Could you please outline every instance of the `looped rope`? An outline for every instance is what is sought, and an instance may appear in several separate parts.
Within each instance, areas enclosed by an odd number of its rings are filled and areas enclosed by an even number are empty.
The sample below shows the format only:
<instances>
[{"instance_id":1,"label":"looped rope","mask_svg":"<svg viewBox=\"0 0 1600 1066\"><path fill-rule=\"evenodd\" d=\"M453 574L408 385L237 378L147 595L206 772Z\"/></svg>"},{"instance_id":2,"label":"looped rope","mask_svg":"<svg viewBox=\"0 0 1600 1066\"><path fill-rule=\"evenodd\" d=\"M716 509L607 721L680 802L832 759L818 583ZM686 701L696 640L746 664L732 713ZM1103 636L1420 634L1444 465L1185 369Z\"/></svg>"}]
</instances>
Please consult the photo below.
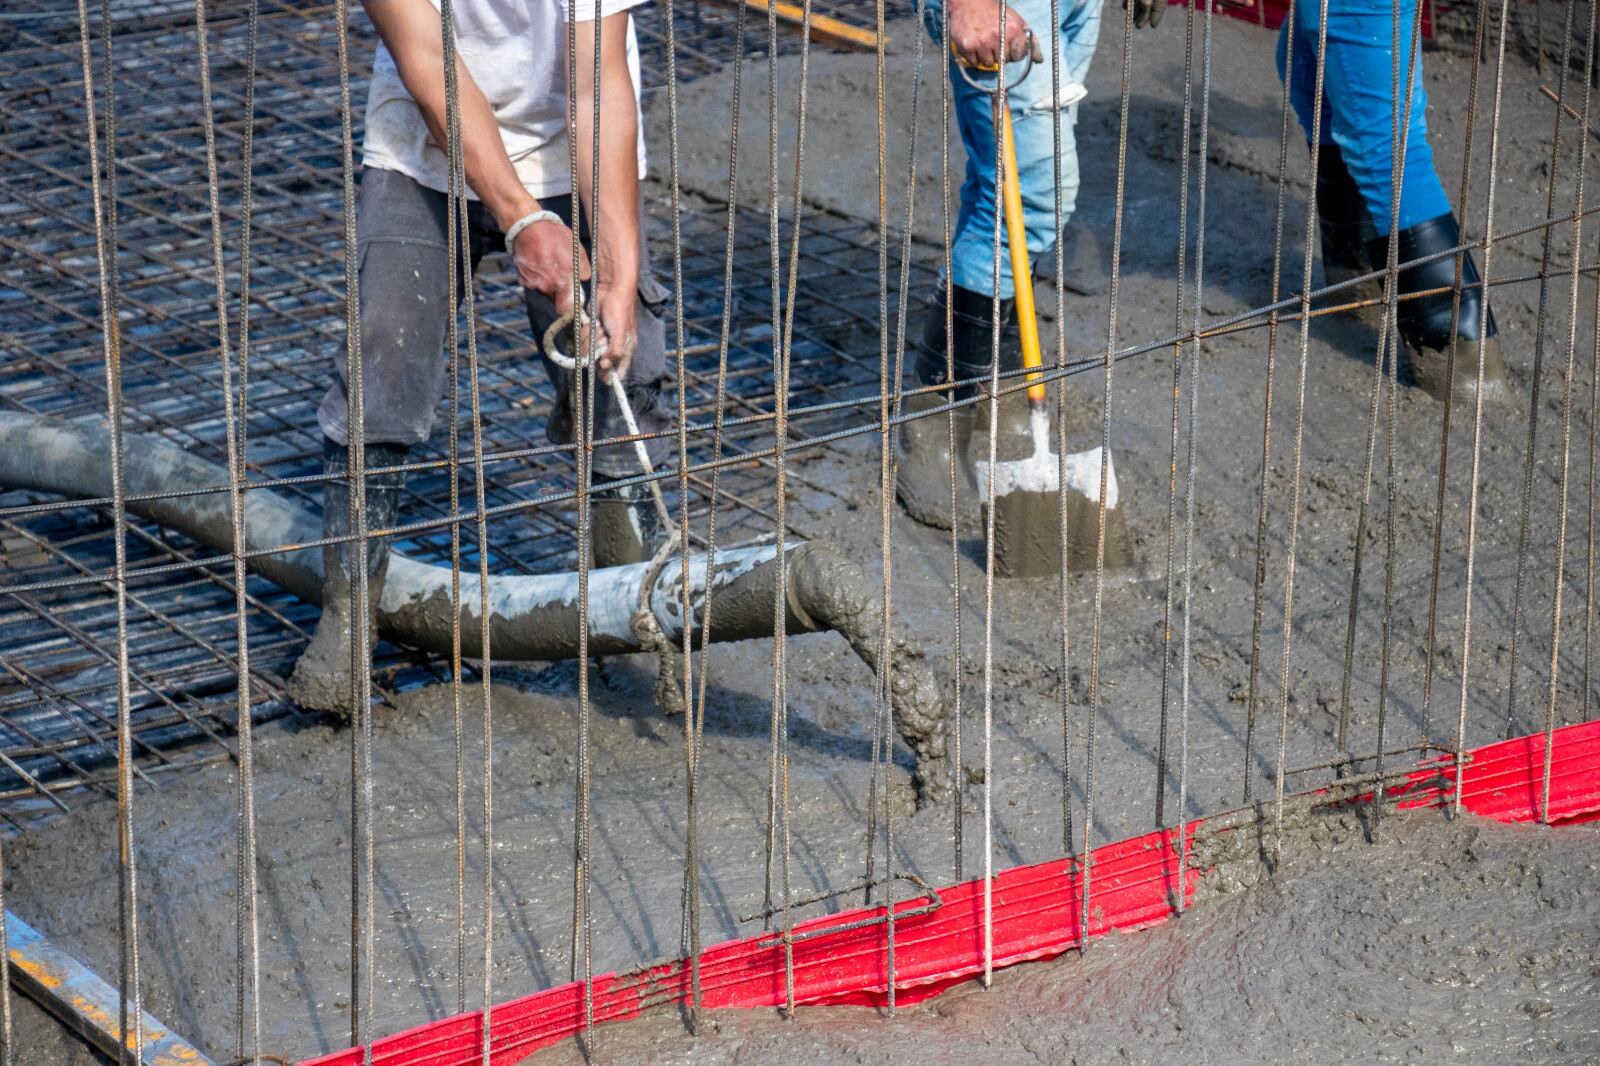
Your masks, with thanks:
<instances>
[{"instance_id":1,"label":"looped rope","mask_svg":"<svg viewBox=\"0 0 1600 1066\"><path fill-rule=\"evenodd\" d=\"M671 520L658 480L650 480L648 486L664 528L670 531L651 559L640 588L638 603L630 617L630 629L643 650L655 653L659 662L654 697L658 707L666 715L683 714L686 708L682 689L678 682L677 649L667 638L650 603L651 593L662 571L681 542L680 528ZM561 350L558 338L576 322L582 328L592 327L593 319L585 312L580 294L571 311L561 314L544 333L544 350L553 363L566 370L588 369L605 351L604 335L594 337L587 357L568 355ZM637 422L620 376L613 370L607 379L634 443L637 458L645 474L654 474L654 469L639 433Z\"/></svg>"},{"instance_id":2,"label":"looped rope","mask_svg":"<svg viewBox=\"0 0 1600 1066\"><path fill-rule=\"evenodd\" d=\"M590 346L588 357L570 355L563 351L559 342L561 335L573 326L575 320L581 329L588 329L592 324L592 318L585 312L581 290L577 295L572 309L561 314L546 330L543 337L543 351L558 366L565 370L588 369L596 359L604 355L606 351L605 339L603 334L596 338Z\"/></svg>"},{"instance_id":3,"label":"looped rope","mask_svg":"<svg viewBox=\"0 0 1600 1066\"><path fill-rule=\"evenodd\" d=\"M588 356L565 354L559 343L560 336L576 322L580 328L591 328L594 320L585 312L580 291L571 310L562 314L545 330L543 349L548 358L560 368L570 371L589 368L607 352L604 334L596 335L592 330ZM654 468L640 434L637 421L620 375L614 369L605 376L633 441L636 456L645 474L654 475ZM674 528L674 523L668 510L658 480L651 479L648 486L664 528Z\"/></svg>"}]
</instances>

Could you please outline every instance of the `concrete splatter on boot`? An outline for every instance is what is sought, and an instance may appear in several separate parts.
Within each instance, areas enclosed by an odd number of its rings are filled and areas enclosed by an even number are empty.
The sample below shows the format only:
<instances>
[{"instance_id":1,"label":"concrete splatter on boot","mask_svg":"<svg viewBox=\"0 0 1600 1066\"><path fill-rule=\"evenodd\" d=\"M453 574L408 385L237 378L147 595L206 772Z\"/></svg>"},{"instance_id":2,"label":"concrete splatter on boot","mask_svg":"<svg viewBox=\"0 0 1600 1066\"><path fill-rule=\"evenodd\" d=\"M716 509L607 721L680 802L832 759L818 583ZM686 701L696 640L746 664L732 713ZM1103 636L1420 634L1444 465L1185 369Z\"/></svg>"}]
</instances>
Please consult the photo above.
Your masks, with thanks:
<instances>
[{"instance_id":1,"label":"concrete splatter on boot","mask_svg":"<svg viewBox=\"0 0 1600 1066\"><path fill-rule=\"evenodd\" d=\"M353 584L357 570L357 546L352 542L323 546L322 613L311 643L297 662L286 687L287 693L299 706L348 718L354 713L354 647ZM333 478L324 484L323 531L328 538L350 534L348 469L345 446L324 441L324 472ZM369 474L366 492L367 528L372 529L393 528L405 477L403 473ZM367 550L368 612L369 654L376 641L376 616L387 573L389 550L388 538L369 538ZM407 449L391 445L368 445L365 451L367 468L384 468L404 463Z\"/></svg>"},{"instance_id":2,"label":"concrete splatter on boot","mask_svg":"<svg viewBox=\"0 0 1600 1066\"><path fill-rule=\"evenodd\" d=\"M1407 380L1441 401L1452 391L1456 404L1474 403L1481 359L1484 402L1493 403L1509 396L1509 386L1492 309L1484 316L1486 295L1472 254L1461 253L1459 316L1455 316L1456 256L1448 255L1400 269L1396 327L1404 343L1400 369ZM1403 229L1398 235L1398 262L1402 264L1442 253L1460 244L1459 226L1451 213ZM1375 261L1387 262L1387 239L1377 239L1368 250ZM1450 379L1449 359L1452 342L1456 351L1453 386ZM1406 300L1407 294L1443 290Z\"/></svg>"},{"instance_id":3,"label":"concrete splatter on boot","mask_svg":"<svg viewBox=\"0 0 1600 1066\"><path fill-rule=\"evenodd\" d=\"M636 484L615 487L601 486L594 488L590 495L592 521L591 540L593 563L596 567L621 566L650 560L667 536L648 485Z\"/></svg>"},{"instance_id":4,"label":"concrete splatter on boot","mask_svg":"<svg viewBox=\"0 0 1600 1066\"><path fill-rule=\"evenodd\" d=\"M955 465L957 515L965 529L974 529L975 513L972 509L974 481L967 455L975 419L973 406L958 408L946 413L916 417L945 404L945 398L937 394L919 393L906 397L903 406L905 414L912 419L899 426L899 445L896 470L896 495L908 514L919 523L940 529L951 529L951 465ZM952 445L952 420L954 432L954 451Z\"/></svg>"},{"instance_id":5,"label":"concrete splatter on boot","mask_svg":"<svg viewBox=\"0 0 1600 1066\"><path fill-rule=\"evenodd\" d=\"M967 450L988 406L981 402L953 409L948 415L936 414L901 423L896 465L896 496L909 515L922 524L947 531L952 525L950 481L953 460L956 480L956 516L965 530L978 529L977 488ZM921 385L937 385L952 381L987 381L992 371L994 298L955 286L949 304L942 286L927 319L917 353L917 376ZM1021 368L1020 348L1010 300L1001 300L1001 371ZM929 411L954 399L969 399L979 394L979 384L958 385L948 393L918 393L904 399L904 411L909 414ZM955 429L954 452L951 448L951 416ZM947 333L947 305L950 309Z\"/></svg>"}]
</instances>

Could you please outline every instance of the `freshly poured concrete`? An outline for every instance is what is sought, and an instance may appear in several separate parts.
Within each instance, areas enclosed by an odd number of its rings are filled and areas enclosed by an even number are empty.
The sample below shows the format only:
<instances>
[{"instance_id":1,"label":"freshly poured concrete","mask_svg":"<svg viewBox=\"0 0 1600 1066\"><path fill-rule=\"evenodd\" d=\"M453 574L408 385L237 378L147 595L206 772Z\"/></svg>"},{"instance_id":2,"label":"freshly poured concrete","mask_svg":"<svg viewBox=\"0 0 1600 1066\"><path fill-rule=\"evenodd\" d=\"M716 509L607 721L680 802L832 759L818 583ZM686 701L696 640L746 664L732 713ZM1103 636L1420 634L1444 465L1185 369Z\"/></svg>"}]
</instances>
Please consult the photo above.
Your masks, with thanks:
<instances>
[{"instance_id":1,"label":"freshly poured concrete","mask_svg":"<svg viewBox=\"0 0 1600 1066\"><path fill-rule=\"evenodd\" d=\"M1095 942L1087 953L1000 971L988 991L975 982L896 1015L856 1008L804 1008L790 1021L773 1011L707 1012L699 1036L688 1036L675 1010L598 1031L594 1061L729 1064L758 1062L1080 1064L1176 1062L1284 1063L1490 1062L1587 1063L1600 1056L1600 981L1594 946L1600 926L1600 898L1591 890L1600 866L1600 835L1588 828L1556 830L1411 815L1386 820L1375 845L1353 816L1299 822L1275 873L1261 873L1255 854L1237 855L1205 880L1197 903L1185 916L1158 928ZM533 1057L550 1066L583 1061L575 1044Z\"/></svg>"},{"instance_id":2,"label":"freshly poured concrete","mask_svg":"<svg viewBox=\"0 0 1600 1066\"><path fill-rule=\"evenodd\" d=\"M868 1013L726 1018L723 1033L692 1044L655 1019L639 1053L620 1031L606 1056L749 1061L892 1061L903 1044L923 1060L1084 1061L1203 1059L1593 1059L1594 983L1595 911L1577 887L1593 880L1592 832L1462 827L1430 820L1310 856L1253 891L1200 908L1181 922L1071 959L1000 976L1001 996L964 990L889 1024ZM1269 491L1259 737L1244 761L1266 331L1248 332L1202 344L1187 797L1193 814L1236 805L1248 773L1259 795L1276 769L1283 585L1300 335L1293 322L1279 328ZM262 730L258 762L264 1049L294 1056L340 1047L349 1040L349 733L330 725ZM1151 828L1160 733L1172 354L1166 347L1117 365L1111 431L1121 500L1141 563L1108 581L1103 600L1094 836L1098 842ZM454 729L448 688L402 694L376 720L377 950L375 1033L392 1031L456 1011ZM653 659L608 659L591 672L596 970L677 954L685 828L682 723L653 708ZM494 997L506 999L569 979L576 666L495 670ZM1311 331L1286 752L1291 769L1335 754L1353 541L1361 501L1376 315L1319 318ZM135 806L147 1007L224 1059L234 1034L233 774L216 766L140 790ZM1062 695L1071 722L1073 825L1081 833L1093 580L1069 582L1066 674L1054 579L999 581L994 593L992 786L996 867L1061 855ZM841 887L864 873L873 688L867 667L837 635L796 637L789 646L791 867L795 895ZM1268 33L1218 19L1203 317L1214 320L1269 298L1280 104ZM700 812L704 940L747 934L763 896L771 650L758 642L713 648ZM1466 741L1482 744L1506 729L1512 594L1538 283L1520 282L1493 290L1517 401L1485 415ZM1136 41L1119 345L1172 334L1182 74L1181 11ZM110 977L117 969L114 809L84 801L76 813L7 845L8 905ZM1386 740L1401 745L1420 735L1440 405L1406 388L1398 399L1395 607ZM1067 261L1069 359L1104 350L1121 38L1111 18L1078 125L1085 178ZM1537 728L1547 712L1566 290L1558 277L1551 291L1514 729ZM873 574L881 563L877 457L868 435L809 456L794 497L793 522L836 543ZM1582 686L1591 282L1583 281L1562 649L1553 697L1557 722L1596 713ZM872 203L872 114L851 103L873 79L872 57L838 58L812 86L813 116L846 132L831 157L813 140L808 185L854 211ZM1446 512L1436 665L1427 734L1452 740L1460 702L1468 418L1458 411ZM952 678L951 540L896 515L892 533L894 613L924 634L938 678ZM1514 228L1542 215L1551 112L1532 69L1508 67L1496 222ZM960 543L965 877L981 870L982 544L965 528ZM1384 540L1383 433L1380 427L1349 708L1350 748L1376 744ZM912 814L909 753L901 750L891 774L897 865L939 883L954 880L951 803ZM478 766L481 690L464 692L467 744L467 1006L481 997L483 876ZM1441 174L1456 188L1469 62L1429 52L1430 121ZM685 145L715 157L727 99L715 85L684 92ZM1299 279L1306 191L1304 146L1291 140L1285 292ZM1098 444L1099 375L1073 378L1070 451ZM1536 272L1541 248L1536 234L1496 245L1496 278ZM1172 673L1167 817L1175 805L1181 720ZM30 1022L18 1053L24 1060L58 1035ZM1481 228L1486 173L1477 173L1468 230ZM876 330L851 335L847 323L835 341L875 352ZM1574 154L1565 163L1556 202L1570 204ZM745 150L765 152L753 126ZM746 87L766 84L754 63Z\"/></svg>"}]
</instances>

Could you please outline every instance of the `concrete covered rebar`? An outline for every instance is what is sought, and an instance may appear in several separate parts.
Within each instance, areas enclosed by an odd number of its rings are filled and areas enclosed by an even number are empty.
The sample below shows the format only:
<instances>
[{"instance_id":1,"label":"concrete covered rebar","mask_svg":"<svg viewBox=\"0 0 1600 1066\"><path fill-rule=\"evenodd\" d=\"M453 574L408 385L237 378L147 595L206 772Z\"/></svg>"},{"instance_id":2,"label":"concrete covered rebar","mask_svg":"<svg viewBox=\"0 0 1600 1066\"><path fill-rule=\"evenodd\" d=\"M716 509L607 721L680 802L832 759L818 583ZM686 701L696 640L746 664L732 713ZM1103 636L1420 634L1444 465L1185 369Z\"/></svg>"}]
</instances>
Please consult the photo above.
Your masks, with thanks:
<instances>
[{"instance_id":1,"label":"concrete covered rebar","mask_svg":"<svg viewBox=\"0 0 1600 1066\"><path fill-rule=\"evenodd\" d=\"M124 492L129 512L182 534L216 551L232 551L231 495L224 490L179 496L159 495L227 484L227 470L159 437L129 434L124 439ZM100 422L63 422L20 413L0 413L0 488L100 499L112 495L108 429ZM804 541L786 548L788 633L837 630L875 673L881 671L882 606L859 567L825 544ZM490 577L488 631L490 652L495 659L553 661L578 655L579 607L576 573ZM650 563L594 570L589 575L588 648L592 655L615 655L644 650L630 620L644 597L667 641L682 641L681 560L674 555L652 578ZM714 600L711 635L718 642L771 637L779 562L774 545L720 549L711 575L703 552L689 557L690 602L699 619L709 590ZM946 787L944 699L920 642L901 626L892 626L888 652L896 728L917 757L917 788L924 799ZM246 493L246 551L286 547L285 551L251 557L249 568L306 601L321 602L322 562L320 549L293 547L321 538L320 517L275 493L257 488ZM452 642L451 575L449 568L415 561L393 552L378 614L379 633L395 643L447 656ZM461 574L461 631L463 654L481 656L485 628L476 573Z\"/></svg>"}]
</instances>

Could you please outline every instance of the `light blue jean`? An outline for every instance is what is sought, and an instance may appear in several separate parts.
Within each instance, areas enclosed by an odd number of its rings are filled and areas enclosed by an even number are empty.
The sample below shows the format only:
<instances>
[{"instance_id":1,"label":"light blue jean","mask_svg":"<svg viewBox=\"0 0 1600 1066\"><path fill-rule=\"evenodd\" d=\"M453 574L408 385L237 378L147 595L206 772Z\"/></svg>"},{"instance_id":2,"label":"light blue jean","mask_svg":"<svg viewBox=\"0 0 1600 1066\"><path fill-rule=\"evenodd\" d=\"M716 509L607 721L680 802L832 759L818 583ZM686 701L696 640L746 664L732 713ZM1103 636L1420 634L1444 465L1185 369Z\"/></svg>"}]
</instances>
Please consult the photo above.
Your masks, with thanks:
<instances>
[{"instance_id":1,"label":"light blue jean","mask_svg":"<svg viewBox=\"0 0 1600 1066\"><path fill-rule=\"evenodd\" d=\"M1400 3L1400 38L1402 51L1410 40L1418 0L1327 0L1327 31L1321 135L1323 144L1337 144L1379 235L1388 234L1391 218L1393 114L1405 104L1404 79L1408 63L1402 52L1398 101L1393 71L1395 3ZM1451 204L1435 170L1426 127L1427 98L1422 84L1420 54L1417 58L1411 114L1402 129L1406 144L1398 221L1401 230L1451 212ZM1295 35L1290 99L1307 139L1311 138L1321 0L1295 0ZM1289 26L1286 21L1278 39L1277 62L1280 76L1284 76Z\"/></svg>"},{"instance_id":2,"label":"light blue jean","mask_svg":"<svg viewBox=\"0 0 1600 1066\"><path fill-rule=\"evenodd\" d=\"M1034 263L1053 247L1058 237L1055 212L1055 147L1052 120L1059 125L1061 153L1059 170L1063 227L1073 212L1080 181L1075 141L1076 106L1056 109L1052 96L1051 0L1011 0L1011 6L1035 33L1044 57L1019 86L1016 82L1026 67L1026 61L1010 64L1006 72L1028 249ZM952 247L951 278L954 284L974 292L993 295L996 188L994 167L996 134L991 97L967 83L951 58L949 72L953 105L967 159ZM1059 0L1061 23L1059 28L1062 94L1086 78L1099 33L1102 0ZM937 46L942 48L942 0L926 0L925 23ZM1014 291L1004 229L1000 237L1000 296L1010 299ZM980 83L993 84L994 74L973 74Z\"/></svg>"}]
</instances>

